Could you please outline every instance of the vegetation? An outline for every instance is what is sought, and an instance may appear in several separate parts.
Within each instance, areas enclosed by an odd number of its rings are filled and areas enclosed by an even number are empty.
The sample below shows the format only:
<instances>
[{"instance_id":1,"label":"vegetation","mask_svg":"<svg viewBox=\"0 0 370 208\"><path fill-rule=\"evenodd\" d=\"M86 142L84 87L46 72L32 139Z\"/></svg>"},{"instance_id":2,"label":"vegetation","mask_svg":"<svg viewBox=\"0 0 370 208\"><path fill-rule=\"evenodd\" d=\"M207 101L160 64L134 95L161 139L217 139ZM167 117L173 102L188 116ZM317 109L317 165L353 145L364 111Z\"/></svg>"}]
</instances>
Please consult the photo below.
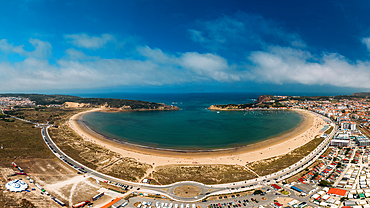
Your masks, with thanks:
<instances>
[{"instance_id":1,"label":"vegetation","mask_svg":"<svg viewBox=\"0 0 370 208\"><path fill-rule=\"evenodd\" d=\"M160 166L155 169L152 173L150 178L156 181L160 184L169 184L180 181L185 181L190 180L199 182L207 184L211 184L226 183L238 181L248 180L257 177L253 173L238 165L169 165L165 166Z\"/></svg>"},{"instance_id":2,"label":"vegetation","mask_svg":"<svg viewBox=\"0 0 370 208\"><path fill-rule=\"evenodd\" d=\"M302 146L297 148L289 153L282 156L279 156L270 158L263 160L250 163L247 166L261 176L267 175L271 173L273 173L286 168L294 164L314 150L324 139L322 138L316 137L316 138L306 144Z\"/></svg>"},{"instance_id":3,"label":"vegetation","mask_svg":"<svg viewBox=\"0 0 370 208\"><path fill-rule=\"evenodd\" d=\"M69 128L67 127L65 123L57 123L60 128L53 128L50 132L51 137L61 150L71 157L75 160L89 167L105 174L131 181L139 182L137 181L144 176L146 172L151 166L146 164L140 163L135 159L126 157L123 157L119 154L85 140L82 138Z\"/></svg>"},{"instance_id":4,"label":"vegetation","mask_svg":"<svg viewBox=\"0 0 370 208\"><path fill-rule=\"evenodd\" d=\"M321 180L319 183L319 186L327 187L331 187L332 185L333 184L325 180Z\"/></svg>"},{"instance_id":5,"label":"vegetation","mask_svg":"<svg viewBox=\"0 0 370 208\"><path fill-rule=\"evenodd\" d=\"M337 168L339 168L343 165L339 162L336 167Z\"/></svg>"},{"instance_id":6,"label":"vegetation","mask_svg":"<svg viewBox=\"0 0 370 208\"><path fill-rule=\"evenodd\" d=\"M255 190L253 194L262 194L264 192L261 190Z\"/></svg>"},{"instance_id":7,"label":"vegetation","mask_svg":"<svg viewBox=\"0 0 370 208\"><path fill-rule=\"evenodd\" d=\"M333 128L334 127L330 126L331 127L324 132L326 134L330 134L332 132Z\"/></svg>"},{"instance_id":8,"label":"vegetation","mask_svg":"<svg viewBox=\"0 0 370 208\"><path fill-rule=\"evenodd\" d=\"M91 107L107 106L113 108L119 108L123 106L130 106L132 110L139 109L158 109L164 107L170 107L163 104L143 101L131 100L121 99L99 98L83 98L75 96L63 95L54 95L32 94L0 94L0 97L17 97L28 98L32 101L36 101L36 105L50 105L54 104L57 105L61 105L66 102L87 103L91 105ZM45 109L45 107L41 107L36 109L34 110Z\"/></svg>"},{"instance_id":9,"label":"vegetation","mask_svg":"<svg viewBox=\"0 0 370 208\"><path fill-rule=\"evenodd\" d=\"M9 167L11 161L15 161L20 159L31 158L52 158L53 156L51 152L48 148L44 142L41 137L41 130L37 128L33 128L32 129L33 125L17 120L10 123L0 119L0 146L4 147L0 151L0 167Z\"/></svg>"},{"instance_id":10,"label":"vegetation","mask_svg":"<svg viewBox=\"0 0 370 208\"><path fill-rule=\"evenodd\" d=\"M285 190L281 190L280 192L284 195L289 195L290 193L289 192Z\"/></svg>"}]
</instances>

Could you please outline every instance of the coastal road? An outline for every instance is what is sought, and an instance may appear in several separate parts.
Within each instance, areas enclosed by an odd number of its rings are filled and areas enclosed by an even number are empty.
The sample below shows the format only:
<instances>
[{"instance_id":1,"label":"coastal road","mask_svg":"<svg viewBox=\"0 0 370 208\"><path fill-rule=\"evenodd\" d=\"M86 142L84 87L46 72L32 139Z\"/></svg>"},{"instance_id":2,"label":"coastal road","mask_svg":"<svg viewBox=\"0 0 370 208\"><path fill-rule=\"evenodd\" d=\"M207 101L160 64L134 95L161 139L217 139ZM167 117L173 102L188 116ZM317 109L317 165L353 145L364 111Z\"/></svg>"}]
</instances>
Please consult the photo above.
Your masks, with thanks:
<instances>
[{"instance_id":1,"label":"coastal road","mask_svg":"<svg viewBox=\"0 0 370 208\"><path fill-rule=\"evenodd\" d=\"M337 128L334 124L334 128L331 133L317 148L304 158L291 166L275 173L246 181L237 182L224 184L210 185L189 181L185 182L180 182L163 186L131 182L112 177L98 172L83 165L64 154L55 144L50 137L47 130L51 125L42 125L42 129L41 131L43 138L50 148L61 160L77 170L81 172L82 171L91 176L101 181L108 181L121 184L132 187L131 191L147 192L164 195L176 201L189 202L193 202L201 200L210 195L214 195L238 192L254 189L261 187L262 184L268 185L290 177L303 170L311 164L322 155L329 146L330 140L336 131ZM202 191L197 197L191 198L186 198L180 197L174 194L175 188L184 185L192 185L197 187Z\"/></svg>"},{"instance_id":2,"label":"coastal road","mask_svg":"<svg viewBox=\"0 0 370 208\"><path fill-rule=\"evenodd\" d=\"M117 183L125 186L126 187L130 187L132 192L140 192L164 195L173 200L188 203L200 201L208 196L222 194L239 192L258 188L262 187L263 184L266 185L274 183L290 177L303 170L320 157L323 152L327 149L331 138L337 130L337 126L335 124L333 130L329 136L313 151L307 156L301 160L287 168L278 172L265 176L250 180L224 184L210 185L190 181L180 182L168 185L152 185L127 181L110 176L104 174L91 169L74 160L60 150L50 137L48 133L48 128L52 126L48 124L41 124L11 116L13 118L34 124L38 127L41 127L41 131L42 137L50 149L57 157L80 173L82 172L100 181L106 181L110 183ZM184 185L192 185L197 187L202 191L198 196L191 198L186 198L180 197L174 194L175 188Z\"/></svg>"},{"instance_id":3,"label":"coastal road","mask_svg":"<svg viewBox=\"0 0 370 208\"><path fill-rule=\"evenodd\" d=\"M213 193L224 190L226 189L222 187L214 187L195 182L187 181L189 182L181 182L168 185L163 185L159 186L133 182L127 181L120 179L101 173L89 168L67 156L64 152L60 150L50 137L47 130L51 125L39 125L43 127L42 128L41 133L44 140L53 153L60 159L67 164L73 168L77 171L88 175L100 181L107 181L124 185L130 187L132 187L131 191L136 192L147 192L164 195L176 201L191 202L198 201ZM174 194L174 190L178 187L185 185L190 185L198 187L202 191L199 195L195 197L189 198L180 197Z\"/></svg>"}]
</instances>

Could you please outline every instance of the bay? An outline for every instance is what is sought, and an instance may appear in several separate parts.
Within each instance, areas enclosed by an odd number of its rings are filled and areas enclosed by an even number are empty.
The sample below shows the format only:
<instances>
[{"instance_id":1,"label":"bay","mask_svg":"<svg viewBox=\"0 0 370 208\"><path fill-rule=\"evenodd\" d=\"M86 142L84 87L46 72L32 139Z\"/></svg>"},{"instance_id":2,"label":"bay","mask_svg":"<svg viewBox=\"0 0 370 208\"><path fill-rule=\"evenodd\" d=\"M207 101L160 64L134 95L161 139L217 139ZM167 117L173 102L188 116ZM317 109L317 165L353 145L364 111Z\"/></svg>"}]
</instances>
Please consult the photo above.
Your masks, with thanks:
<instances>
[{"instance_id":1,"label":"bay","mask_svg":"<svg viewBox=\"0 0 370 208\"><path fill-rule=\"evenodd\" d=\"M119 93L114 94L99 94L89 95L89 97L118 98L131 99L165 103L165 104L178 106L181 110L177 111L156 111L134 112L118 112L114 113L96 112L86 114L83 118L84 122L92 129L97 132L112 138L135 144L159 148L179 149L183 150L194 149L219 149L237 147L243 146L265 140L277 136L294 129L299 125L302 120L302 116L295 112L289 111L211 111L206 108L213 104L244 103L252 103L259 95L248 93L185 93L181 94L157 93L156 94L134 93L123 94Z\"/></svg>"}]
</instances>

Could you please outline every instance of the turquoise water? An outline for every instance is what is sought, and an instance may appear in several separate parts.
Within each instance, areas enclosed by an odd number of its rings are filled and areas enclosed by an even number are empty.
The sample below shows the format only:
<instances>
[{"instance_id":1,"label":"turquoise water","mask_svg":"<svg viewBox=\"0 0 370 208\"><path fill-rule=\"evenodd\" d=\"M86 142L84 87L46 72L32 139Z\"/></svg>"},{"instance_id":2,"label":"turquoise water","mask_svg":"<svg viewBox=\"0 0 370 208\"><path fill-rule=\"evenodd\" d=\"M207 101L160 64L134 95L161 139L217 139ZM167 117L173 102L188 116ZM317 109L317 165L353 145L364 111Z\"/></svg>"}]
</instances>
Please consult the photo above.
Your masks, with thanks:
<instances>
[{"instance_id":1,"label":"turquoise water","mask_svg":"<svg viewBox=\"0 0 370 208\"><path fill-rule=\"evenodd\" d=\"M167 96L162 98L163 102L167 104L174 104L182 109L178 111L160 111L138 112L124 112L110 113L96 112L87 114L83 117L84 121L90 128L103 135L123 141L135 144L159 148L182 149L214 149L238 147L262 141L293 129L300 123L302 119L301 115L292 111L219 111L210 111L205 108L211 104L244 103L253 101L251 96L242 98L238 95L226 97L211 95L188 95L184 97L169 97ZM150 101L161 102L153 97ZM144 96L141 100L146 100Z\"/></svg>"}]
</instances>

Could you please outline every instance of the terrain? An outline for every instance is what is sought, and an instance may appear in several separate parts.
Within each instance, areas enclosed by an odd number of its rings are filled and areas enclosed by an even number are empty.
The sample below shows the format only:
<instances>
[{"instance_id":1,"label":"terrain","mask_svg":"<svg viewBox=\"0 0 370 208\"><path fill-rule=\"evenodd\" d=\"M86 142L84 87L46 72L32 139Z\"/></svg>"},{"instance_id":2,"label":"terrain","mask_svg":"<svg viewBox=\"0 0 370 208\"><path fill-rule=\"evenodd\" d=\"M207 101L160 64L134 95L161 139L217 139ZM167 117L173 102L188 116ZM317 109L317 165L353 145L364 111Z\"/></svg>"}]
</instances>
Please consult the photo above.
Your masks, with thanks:
<instances>
[{"instance_id":1,"label":"terrain","mask_svg":"<svg viewBox=\"0 0 370 208\"><path fill-rule=\"evenodd\" d=\"M88 107L97 108L102 107L113 110L179 110L179 108L175 106L169 106L162 103L156 103L143 101L133 100L120 99L102 98L83 98L75 96L63 95L54 95L32 94L0 94L0 97L15 97L28 98L33 101L35 101L36 105L65 105L69 103L74 103L81 104L76 107Z\"/></svg>"},{"instance_id":2,"label":"terrain","mask_svg":"<svg viewBox=\"0 0 370 208\"><path fill-rule=\"evenodd\" d=\"M325 96L282 96L266 95L262 95L257 98L255 102L251 103L239 104L229 104L219 105L215 104L210 106L208 109L211 110L238 110L259 109L278 108L282 107L286 107L290 106L283 103L290 101L298 101L296 102L305 101L327 101L335 103L342 99L350 99L355 100L362 99L366 99L370 97L370 92L357 92L359 93L354 93L350 95Z\"/></svg>"}]
</instances>

